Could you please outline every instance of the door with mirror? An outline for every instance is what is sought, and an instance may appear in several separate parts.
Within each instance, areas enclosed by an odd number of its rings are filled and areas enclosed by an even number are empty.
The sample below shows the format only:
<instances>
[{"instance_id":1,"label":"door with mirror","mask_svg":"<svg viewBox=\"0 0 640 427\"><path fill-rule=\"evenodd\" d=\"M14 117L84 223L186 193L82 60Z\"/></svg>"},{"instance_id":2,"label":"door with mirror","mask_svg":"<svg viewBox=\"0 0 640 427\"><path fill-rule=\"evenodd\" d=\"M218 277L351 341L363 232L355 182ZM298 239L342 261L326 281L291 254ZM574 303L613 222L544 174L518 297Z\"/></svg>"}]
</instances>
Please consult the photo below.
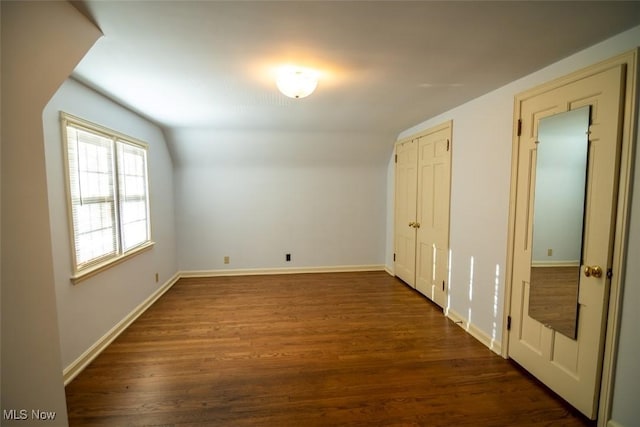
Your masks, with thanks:
<instances>
[{"instance_id":1,"label":"door with mirror","mask_svg":"<svg viewBox=\"0 0 640 427\"><path fill-rule=\"evenodd\" d=\"M625 66L617 65L589 76L546 91L537 91L517 97L516 109L521 121L521 132L515 147L515 202L511 257L511 274L510 327L508 341L508 355L591 419L596 418L601 374L609 287L610 283L607 272L611 266L615 223L622 108L622 91L625 74Z\"/></svg>"}]
</instances>

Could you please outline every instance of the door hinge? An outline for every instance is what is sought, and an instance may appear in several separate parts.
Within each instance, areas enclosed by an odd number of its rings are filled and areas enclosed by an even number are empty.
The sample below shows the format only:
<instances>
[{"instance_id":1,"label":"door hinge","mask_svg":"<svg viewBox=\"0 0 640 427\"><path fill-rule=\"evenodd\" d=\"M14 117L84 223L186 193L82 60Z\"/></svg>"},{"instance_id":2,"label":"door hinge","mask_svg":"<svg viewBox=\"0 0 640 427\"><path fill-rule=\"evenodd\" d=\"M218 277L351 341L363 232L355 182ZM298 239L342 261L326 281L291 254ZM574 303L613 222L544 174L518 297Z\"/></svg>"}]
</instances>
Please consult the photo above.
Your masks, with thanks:
<instances>
[{"instance_id":1,"label":"door hinge","mask_svg":"<svg viewBox=\"0 0 640 427\"><path fill-rule=\"evenodd\" d=\"M393 260L395 263L396 259L396 255L394 252L393 256Z\"/></svg>"},{"instance_id":2,"label":"door hinge","mask_svg":"<svg viewBox=\"0 0 640 427\"><path fill-rule=\"evenodd\" d=\"M522 120L520 119L518 119L517 126L517 136L521 136L522 130Z\"/></svg>"},{"instance_id":3,"label":"door hinge","mask_svg":"<svg viewBox=\"0 0 640 427\"><path fill-rule=\"evenodd\" d=\"M609 279L611 279L613 277L613 273L612 268L608 268L606 273L606 277Z\"/></svg>"},{"instance_id":4,"label":"door hinge","mask_svg":"<svg viewBox=\"0 0 640 427\"><path fill-rule=\"evenodd\" d=\"M445 150L449 151L450 149L450 141L451 140L447 139L447 149Z\"/></svg>"},{"instance_id":5,"label":"door hinge","mask_svg":"<svg viewBox=\"0 0 640 427\"><path fill-rule=\"evenodd\" d=\"M398 157L397 153L395 156L395 163L397 163Z\"/></svg>"},{"instance_id":6,"label":"door hinge","mask_svg":"<svg viewBox=\"0 0 640 427\"><path fill-rule=\"evenodd\" d=\"M511 328L511 316L509 316L511 315L507 316L507 330L509 331Z\"/></svg>"},{"instance_id":7,"label":"door hinge","mask_svg":"<svg viewBox=\"0 0 640 427\"><path fill-rule=\"evenodd\" d=\"M444 293L445 289L445 282L443 279L442 284L442 290Z\"/></svg>"}]
</instances>

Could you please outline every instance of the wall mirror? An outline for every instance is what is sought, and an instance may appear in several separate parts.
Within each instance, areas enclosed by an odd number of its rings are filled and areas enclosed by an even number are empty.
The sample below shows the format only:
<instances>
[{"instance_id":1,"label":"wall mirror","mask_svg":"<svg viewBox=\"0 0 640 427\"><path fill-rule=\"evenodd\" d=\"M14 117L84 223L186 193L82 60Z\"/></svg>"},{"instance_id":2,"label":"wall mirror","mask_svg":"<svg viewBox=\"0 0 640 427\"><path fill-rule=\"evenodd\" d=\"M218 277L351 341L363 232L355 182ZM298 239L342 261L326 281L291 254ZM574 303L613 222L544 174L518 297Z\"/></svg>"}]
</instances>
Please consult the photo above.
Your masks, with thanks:
<instances>
[{"instance_id":1,"label":"wall mirror","mask_svg":"<svg viewBox=\"0 0 640 427\"><path fill-rule=\"evenodd\" d=\"M539 121L536 154L531 271L529 301L529 316L570 338L575 339L577 335L578 295L582 254L583 231L588 158L588 133L590 118L589 106L544 118Z\"/></svg>"}]
</instances>

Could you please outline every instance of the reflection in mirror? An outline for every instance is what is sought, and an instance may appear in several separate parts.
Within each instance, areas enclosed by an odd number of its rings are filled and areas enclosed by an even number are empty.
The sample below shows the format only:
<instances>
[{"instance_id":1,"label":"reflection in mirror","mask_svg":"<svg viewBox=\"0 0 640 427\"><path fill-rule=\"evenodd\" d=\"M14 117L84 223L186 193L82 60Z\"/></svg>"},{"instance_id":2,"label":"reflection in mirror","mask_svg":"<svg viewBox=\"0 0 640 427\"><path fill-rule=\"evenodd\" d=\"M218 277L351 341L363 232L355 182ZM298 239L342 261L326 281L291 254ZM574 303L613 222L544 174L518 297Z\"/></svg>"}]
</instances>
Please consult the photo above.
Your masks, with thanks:
<instances>
[{"instance_id":1,"label":"reflection in mirror","mask_svg":"<svg viewBox=\"0 0 640 427\"><path fill-rule=\"evenodd\" d=\"M533 238L529 306L529 316L549 327L575 340L577 333L578 299L584 216L588 152L588 134L590 111L589 106L544 118L539 121L536 159L533 223Z\"/></svg>"}]
</instances>

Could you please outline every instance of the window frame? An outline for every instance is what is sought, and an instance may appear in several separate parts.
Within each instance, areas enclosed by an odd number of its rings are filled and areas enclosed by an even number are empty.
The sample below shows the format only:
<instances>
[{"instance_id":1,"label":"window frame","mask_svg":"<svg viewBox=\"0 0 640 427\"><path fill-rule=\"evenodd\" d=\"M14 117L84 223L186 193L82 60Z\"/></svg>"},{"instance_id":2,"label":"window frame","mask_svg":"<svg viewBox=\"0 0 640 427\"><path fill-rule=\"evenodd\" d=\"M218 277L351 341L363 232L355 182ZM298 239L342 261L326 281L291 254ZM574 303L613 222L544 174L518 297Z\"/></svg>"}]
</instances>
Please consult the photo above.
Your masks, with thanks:
<instances>
[{"instance_id":1,"label":"window frame","mask_svg":"<svg viewBox=\"0 0 640 427\"><path fill-rule=\"evenodd\" d=\"M152 248L155 244L152 238L151 203L150 199L148 161L149 145L142 141L61 111L60 116L64 154L64 171L66 186L68 221L73 272L70 280L76 284ZM78 262L78 251L76 245L76 225L74 221L74 209L71 179L70 150L67 130L68 126L111 140L112 161L113 199L113 223L116 247L114 253L109 253L84 262ZM124 250L124 241L122 203L123 196L119 188L121 176L118 157L119 143L136 148L144 151L144 183L146 207L146 217L147 239L133 246L127 250Z\"/></svg>"}]
</instances>

